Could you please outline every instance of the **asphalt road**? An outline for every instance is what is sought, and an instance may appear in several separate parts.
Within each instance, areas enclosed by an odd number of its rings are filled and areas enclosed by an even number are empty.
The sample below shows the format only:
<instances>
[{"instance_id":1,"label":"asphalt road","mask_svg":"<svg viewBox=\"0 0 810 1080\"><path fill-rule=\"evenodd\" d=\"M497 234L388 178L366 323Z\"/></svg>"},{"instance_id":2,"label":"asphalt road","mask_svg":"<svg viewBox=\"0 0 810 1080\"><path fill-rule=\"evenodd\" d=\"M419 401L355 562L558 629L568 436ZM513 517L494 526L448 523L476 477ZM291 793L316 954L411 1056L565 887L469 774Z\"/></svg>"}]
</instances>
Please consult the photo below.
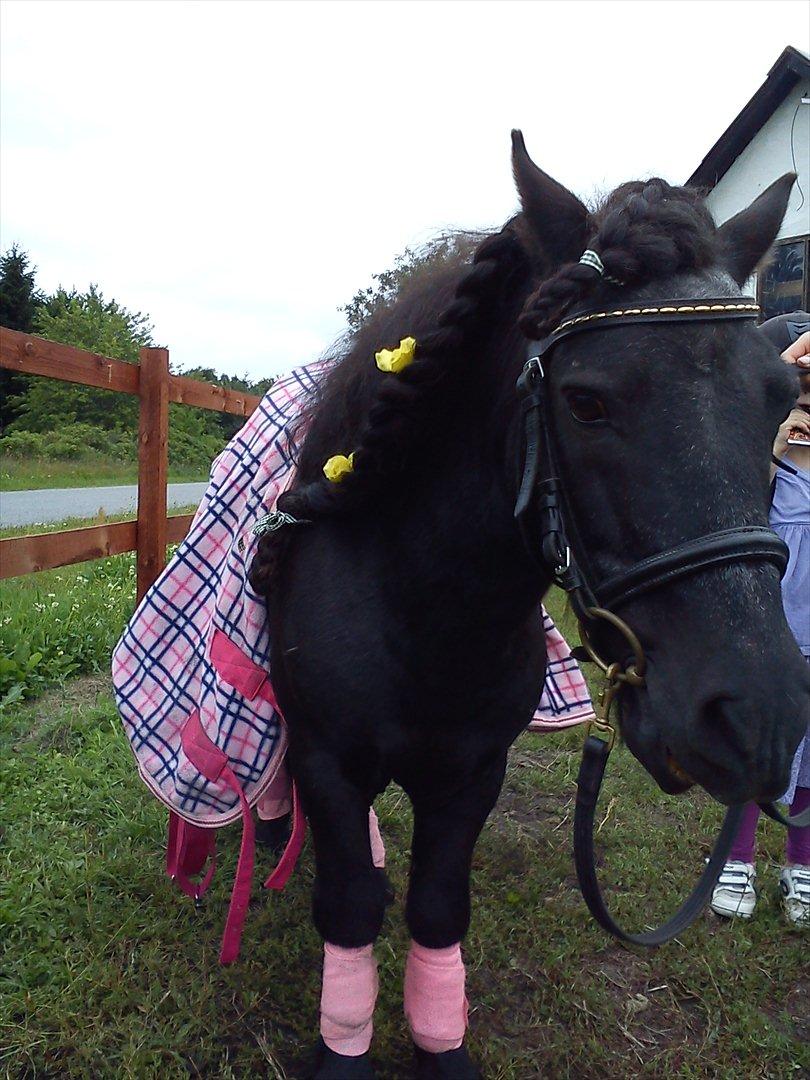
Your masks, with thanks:
<instances>
[{"instance_id":1,"label":"asphalt road","mask_svg":"<svg viewBox=\"0 0 810 1080\"><path fill-rule=\"evenodd\" d=\"M54 489L8 492L0 492L0 527L42 524L61 521L67 518L83 518L94 517L102 510L107 514L118 514L136 510L137 503L137 485L132 485L118 486ZM168 507L196 505L200 500L207 486L206 482L196 483L177 483L168 485Z\"/></svg>"}]
</instances>

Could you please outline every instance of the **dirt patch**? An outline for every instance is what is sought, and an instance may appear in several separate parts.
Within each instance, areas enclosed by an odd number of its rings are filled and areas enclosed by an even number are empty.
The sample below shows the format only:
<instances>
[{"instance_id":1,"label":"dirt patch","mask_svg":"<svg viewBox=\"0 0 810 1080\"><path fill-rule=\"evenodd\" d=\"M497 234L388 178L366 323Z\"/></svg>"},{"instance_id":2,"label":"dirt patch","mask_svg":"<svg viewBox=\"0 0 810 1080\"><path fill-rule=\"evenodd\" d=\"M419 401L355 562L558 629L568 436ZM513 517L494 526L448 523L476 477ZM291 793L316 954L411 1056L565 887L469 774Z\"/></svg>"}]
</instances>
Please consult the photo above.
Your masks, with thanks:
<instances>
[{"instance_id":1,"label":"dirt patch","mask_svg":"<svg viewBox=\"0 0 810 1080\"><path fill-rule=\"evenodd\" d=\"M75 734L70 727L70 715L77 709L86 709L108 704L112 693L112 683L109 675L96 674L72 679L62 687L48 690L27 706L26 712L30 720L26 733L12 746L16 752L34 744L44 750L55 750L59 752L68 752L75 747Z\"/></svg>"},{"instance_id":2,"label":"dirt patch","mask_svg":"<svg viewBox=\"0 0 810 1080\"><path fill-rule=\"evenodd\" d=\"M790 1038L805 1046L810 1046L810 979L801 978L794 986L786 990L784 997L779 996L775 1000L763 1005L762 1010L772 1024Z\"/></svg>"}]
</instances>

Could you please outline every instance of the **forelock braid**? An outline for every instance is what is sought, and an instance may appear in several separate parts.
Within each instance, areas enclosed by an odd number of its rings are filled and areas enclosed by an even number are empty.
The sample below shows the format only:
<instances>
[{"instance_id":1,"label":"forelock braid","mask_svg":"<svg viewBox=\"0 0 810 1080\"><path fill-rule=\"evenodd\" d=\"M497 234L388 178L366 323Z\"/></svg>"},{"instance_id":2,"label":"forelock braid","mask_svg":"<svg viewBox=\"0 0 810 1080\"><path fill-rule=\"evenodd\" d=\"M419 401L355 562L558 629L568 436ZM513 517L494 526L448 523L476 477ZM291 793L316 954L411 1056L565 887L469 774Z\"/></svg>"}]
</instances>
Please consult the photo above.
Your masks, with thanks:
<instances>
[{"instance_id":1,"label":"forelock braid","mask_svg":"<svg viewBox=\"0 0 810 1080\"><path fill-rule=\"evenodd\" d=\"M403 471L410 452L421 443L423 433L442 414L435 390L450 380L464 360L466 346L479 338L494 307L517 274L528 274L528 257L509 224L502 231L485 239L476 249L470 269L457 283L452 301L436 317L436 329L419 337L414 361L396 375L389 375L379 382L353 452L353 469L336 484L323 477L279 497L278 508L304 521L341 513L359 506L380 489L391 473ZM261 538L250 573L251 583L258 593L267 593L281 551L286 542L285 529Z\"/></svg>"},{"instance_id":2,"label":"forelock braid","mask_svg":"<svg viewBox=\"0 0 810 1080\"><path fill-rule=\"evenodd\" d=\"M713 221L700 196L690 189L674 187L659 179L622 186L611 196L603 209L594 216L597 228L586 246L599 254L607 276L627 286L632 286L689 269L701 269L712 264L718 257L718 241ZM529 337L540 337L552 330L564 314L604 280L598 269L581 263L567 263L528 298L519 320L522 331Z\"/></svg>"}]
</instances>

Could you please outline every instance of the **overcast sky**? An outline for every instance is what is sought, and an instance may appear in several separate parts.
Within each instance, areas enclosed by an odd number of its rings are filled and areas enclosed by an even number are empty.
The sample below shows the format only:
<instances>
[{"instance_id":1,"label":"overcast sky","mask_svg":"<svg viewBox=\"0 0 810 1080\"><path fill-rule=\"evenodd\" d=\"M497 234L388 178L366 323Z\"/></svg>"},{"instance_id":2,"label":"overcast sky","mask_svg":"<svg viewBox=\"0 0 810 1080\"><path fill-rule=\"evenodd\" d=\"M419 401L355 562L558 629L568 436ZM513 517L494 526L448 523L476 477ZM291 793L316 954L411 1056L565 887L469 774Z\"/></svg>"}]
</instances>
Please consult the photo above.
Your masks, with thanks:
<instances>
[{"instance_id":1,"label":"overcast sky","mask_svg":"<svg viewBox=\"0 0 810 1080\"><path fill-rule=\"evenodd\" d=\"M5 251L15 241L31 254L41 288L100 286L106 296L151 315L156 343L168 346L174 364L267 376L314 359L345 326L337 309L405 249L448 227L499 226L516 208L509 161L509 129L521 126L536 163L585 198L629 178L655 174L682 183L753 93L787 43L810 52L805 0L674 0L519 2L508 0L297 0L289 2L3 0L0 76L0 240Z\"/></svg>"}]
</instances>

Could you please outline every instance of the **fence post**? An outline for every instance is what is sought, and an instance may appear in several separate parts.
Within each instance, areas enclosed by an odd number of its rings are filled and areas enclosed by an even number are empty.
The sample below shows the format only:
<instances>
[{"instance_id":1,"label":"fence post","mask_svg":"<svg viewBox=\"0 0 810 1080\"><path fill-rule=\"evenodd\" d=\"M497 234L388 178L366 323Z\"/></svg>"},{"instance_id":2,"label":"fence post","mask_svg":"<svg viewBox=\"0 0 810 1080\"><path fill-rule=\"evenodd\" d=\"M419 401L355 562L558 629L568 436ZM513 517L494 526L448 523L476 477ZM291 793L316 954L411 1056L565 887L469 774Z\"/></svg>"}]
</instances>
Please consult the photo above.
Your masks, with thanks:
<instances>
[{"instance_id":1,"label":"fence post","mask_svg":"<svg viewBox=\"0 0 810 1080\"><path fill-rule=\"evenodd\" d=\"M137 601L141 599L160 574L166 562L167 523L168 423L169 382L169 352L163 348L141 348L140 353L138 475L137 550Z\"/></svg>"}]
</instances>

